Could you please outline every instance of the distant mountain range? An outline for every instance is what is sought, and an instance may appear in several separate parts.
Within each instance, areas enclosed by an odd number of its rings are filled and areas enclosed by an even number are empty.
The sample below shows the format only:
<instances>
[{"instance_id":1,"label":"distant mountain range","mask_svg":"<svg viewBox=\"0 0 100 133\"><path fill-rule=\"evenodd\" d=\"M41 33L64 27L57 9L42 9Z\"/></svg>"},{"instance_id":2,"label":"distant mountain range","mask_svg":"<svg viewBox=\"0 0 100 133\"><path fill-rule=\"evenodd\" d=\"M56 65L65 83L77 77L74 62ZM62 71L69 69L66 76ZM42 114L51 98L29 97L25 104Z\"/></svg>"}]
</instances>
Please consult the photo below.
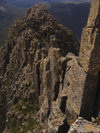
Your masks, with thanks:
<instances>
[{"instance_id":1,"label":"distant mountain range","mask_svg":"<svg viewBox=\"0 0 100 133\"><path fill-rule=\"evenodd\" d=\"M83 3L76 4L74 3L52 3L50 4L49 2L48 6L46 3L46 7L44 3L44 5L49 11L52 15L60 21L60 23L71 29L75 34L80 41L81 33L83 28L86 24L88 17L90 7L90 3L83 2Z\"/></svg>"},{"instance_id":2,"label":"distant mountain range","mask_svg":"<svg viewBox=\"0 0 100 133\"><path fill-rule=\"evenodd\" d=\"M7 3L2 0L0 0L0 44L3 44L5 39L6 39L7 35L8 31L7 33L8 29L14 20L17 19L17 18L22 16L23 13L24 15L24 9L18 9L11 6L7 5Z\"/></svg>"},{"instance_id":3,"label":"distant mountain range","mask_svg":"<svg viewBox=\"0 0 100 133\"><path fill-rule=\"evenodd\" d=\"M37 3L44 2L75 2L73 3L78 2L89 2L92 0L5 0L7 3L12 5L16 7L22 7L27 8L32 6Z\"/></svg>"},{"instance_id":4,"label":"distant mountain range","mask_svg":"<svg viewBox=\"0 0 100 133\"><path fill-rule=\"evenodd\" d=\"M1 0L0 3L0 12L3 11L7 10L6 9L6 2L5 2Z\"/></svg>"}]
</instances>

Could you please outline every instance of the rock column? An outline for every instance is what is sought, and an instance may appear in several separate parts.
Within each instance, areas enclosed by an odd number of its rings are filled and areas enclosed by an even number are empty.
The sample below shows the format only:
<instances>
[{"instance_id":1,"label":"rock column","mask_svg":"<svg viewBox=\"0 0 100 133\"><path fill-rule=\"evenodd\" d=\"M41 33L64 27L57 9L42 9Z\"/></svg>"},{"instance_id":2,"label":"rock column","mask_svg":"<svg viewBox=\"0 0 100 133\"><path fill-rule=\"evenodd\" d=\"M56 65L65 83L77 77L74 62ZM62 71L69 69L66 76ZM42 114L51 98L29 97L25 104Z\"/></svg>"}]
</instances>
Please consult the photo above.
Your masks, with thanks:
<instances>
[{"instance_id":1,"label":"rock column","mask_svg":"<svg viewBox=\"0 0 100 133\"><path fill-rule=\"evenodd\" d=\"M87 76L85 80L84 89L82 97L82 103L81 107L80 116L84 117L85 119L89 119L89 121L94 114L94 107L96 103L96 101L98 90L100 87L98 86L99 78L100 64L100 0L92 0L90 12L88 20L87 25L83 30L81 41L81 46L79 56L78 58L80 66L83 67L84 70L87 74Z\"/></svg>"}]
</instances>

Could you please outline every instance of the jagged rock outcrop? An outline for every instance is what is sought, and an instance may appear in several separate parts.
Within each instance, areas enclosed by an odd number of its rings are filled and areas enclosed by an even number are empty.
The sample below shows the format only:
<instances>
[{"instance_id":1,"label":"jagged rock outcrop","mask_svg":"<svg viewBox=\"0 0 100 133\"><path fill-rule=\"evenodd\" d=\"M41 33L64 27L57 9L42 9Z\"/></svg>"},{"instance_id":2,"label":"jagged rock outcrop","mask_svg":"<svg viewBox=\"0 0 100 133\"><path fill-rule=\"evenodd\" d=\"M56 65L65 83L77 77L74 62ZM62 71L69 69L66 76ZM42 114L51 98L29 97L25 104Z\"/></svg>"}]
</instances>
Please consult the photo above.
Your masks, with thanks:
<instances>
[{"instance_id":1,"label":"jagged rock outcrop","mask_svg":"<svg viewBox=\"0 0 100 133\"><path fill-rule=\"evenodd\" d=\"M66 56L68 52L71 52L78 56L79 48L79 44L71 31L60 24L48 13L46 9L37 4L36 6L28 10L24 17L15 22L10 29L8 34L8 38L6 43L0 50L0 73L1 77L0 84L0 91L5 90L6 100L2 108L6 108L3 115L0 111L0 117L4 115L4 125L6 122L6 128L5 133L9 132L12 133L16 132L17 133L21 133L19 132L26 133L27 131L38 132L42 131L42 129L51 131L52 129L48 126L53 124L51 120L53 112L56 116L55 119L59 116L58 124L57 125L56 120L54 125L56 129L62 130L62 126L65 126L67 131L69 127L66 127L67 124L65 114L64 115L65 109L66 97L61 97L58 102L57 100L60 91L62 91L64 83L64 78L65 76L67 59ZM56 109L54 111L53 105ZM1 118L0 123L2 122ZM63 104L64 101L64 106ZM49 117L49 122L48 120Z\"/></svg>"},{"instance_id":2,"label":"jagged rock outcrop","mask_svg":"<svg viewBox=\"0 0 100 133\"><path fill-rule=\"evenodd\" d=\"M95 125L95 124L88 121L80 117L73 123L73 124L69 131L67 132L70 133L100 133L100 126Z\"/></svg>"},{"instance_id":3,"label":"jagged rock outcrop","mask_svg":"<svg viewBox=\"0 0 100 133\"><path fill-rule=\"evenodd\" d=\"M81 46L79 57L79 61L81 65L84 69L84 70L87 74L86 80L85 82L83 96L82 100L81 113L80 115L84 116L86 119L90 119L92 117L90 116L98 117L100 109L100 104L99 100L100 92L100 76L99 72L100 68L100 45L99 47L100 41L100 2L99 0L95 1L93 0L91 6L90 14L89 17L88 22L86 27L83 31L82 37ZM95 10L95 15L94 13Z\"/></svg>"},{"instance_id":4,"label":"jagged rock outcrop","mask_svg":"<svg viewBox=\"0 0 100 133\"><path fill-rule=\"evenodd\" d=\"M67 64L67 68L65 76L67 79L65 82L65 84L64 89L66 90L67 102L67 111L70 115L68 116L70 116L68 120L72 120L72 121L76 119L79 114L81 116L88 120L91 120L92 116L96 118L99 114L99 94L100 96L99 87L100 87L99 84L100 80L99 77L100 59L100 52L99 48L100 36L100 31L99 27L100 23L100 2L99 0L95 1L93 0L91 6L90 14L89 17L87 25L84 29L82 35L81 46L78 58L74 56L72 58ZM72 117L73 115L74 119ZM95 9L95 14L94 12ZM67 86L66 84L67 82Z\"/></svg>"},{"instance_id":5,"label":"jagged rock outcrop","mask_svg":"<svg viewBox=\"0 0 100 133\"><path fill-rule=\"evenodd\" d=\"M100 75L99 71L100 63L99 56L100 51L99 44L100 28L99 30L100 20L100 0L95 1L93 0L91 6L90 14L87 25L84 29L82 34L81 47L79 53L79 44L71 31L60 24L42 7L40 5L36 5L35 7L28 10L24 17L15 22L10 29L8 35L8 39L6 43L0 50L0 105L2 106L0 112L0 124L3 120L2 132L5 127L4 133L15 133L24 133L28 132L37 133L67 133L69 129L69 133L77 132L79 133L83 132L83 131L87 133L88 131L96 133L100 131L100 126L96 126L100 124ZM85 119L92 121L90 122L83 119ZM80 119L79 116L84 118ZM70 129L68 128L72 125ZM92 13L95 11L95 14ZM73 124L71 123L76 122ZM94 122L95 124L91 123Z\"/></svg>"},{"instance_id":6,"label":"jagged rock outcrop","mask_svg":"<svg viewBox=\"0 0 100 133\"><path fill-rule=\"evenodd\" d=\"M65 86L67 91L69 92L65 94L68 96L67 105L67 109L69 113L70 111L70 119L74 120L73 119L72 117L74 113L74 118L78 116L80 116L84 118L84 119L91 120L92 122L92 118L93 118L96 124L100 124L100 115L99 117L100 111L100 75L99 71L100 67L100 47L99 49L100 39L100 1L98 0L97 1L93 0L92 1L91 6L90 13L87 25L83 30L81 41L81 46L78 59L77 57L73 57L73 59L67 63L67 65L69 69L66 74L69 83L69 87L67 87ZM73 133L74 132L79 132L77 133L84 132L92 132L96 133L100 132L100 127L96 127L96 125L92 127L92 123L85 122L85 124L84 125L84 120L81 120L81 124L80 125L80 120L76 120L79 121L75 123L75 126L72 126L72 127L69 132ZM88 123L91 128L90 131L88 130L87 129ZM83 126L82 124L83 122ZM72 130L73 128L73 132Z\"/></svg>"}]
</instances>

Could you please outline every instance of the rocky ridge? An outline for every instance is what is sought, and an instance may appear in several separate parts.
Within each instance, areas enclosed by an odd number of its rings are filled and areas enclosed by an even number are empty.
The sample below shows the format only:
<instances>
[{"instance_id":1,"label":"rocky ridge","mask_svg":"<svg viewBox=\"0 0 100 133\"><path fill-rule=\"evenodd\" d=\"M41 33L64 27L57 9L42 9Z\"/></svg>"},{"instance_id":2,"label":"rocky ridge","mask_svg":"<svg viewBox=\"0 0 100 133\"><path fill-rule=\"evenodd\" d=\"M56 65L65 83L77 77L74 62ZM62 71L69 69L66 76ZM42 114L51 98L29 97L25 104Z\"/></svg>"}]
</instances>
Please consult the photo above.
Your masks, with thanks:
<instances>
[{"instance_id":1,"label":"rocky ridge","mask_svg":"<svg viewBox=\"0 0 100 133\"><path fill-rule=\"evenodd\" d=\"M38 5L28 10L24 17L20 19L12 25L11 29L9 30L8 39L6 43L0 50L0 90L2 95L0 95L0 103L1 107L0 114L0 125L1 133L4 129L4 133L24 133L28 132L37 133L79 133L83 132L87 133L91 132L96 133L100 133L100 102L99 98L100 92L100 79L99 68L100 64L99 57L99 40L100 32L99 34L100 16L99 11L100 5L100 1L92 0L91 8L89 17L87 25L83 30L81 42L81 47L79 52L79 44L75 37L71 31L60 24L48 13L46 9ZM2 122L4 124L1 126ZM92 13L95 11L95 14Z\"/></svg>"},{"instance_id":2,"label":"rocky ridge","mask_svg":"<svg viewBox=\"0 0 100 133\"><path fill-rule=\"evenodd\" d=\"M0 102L3 104L1 109L6 111L1 111L0 116L3 119L0 119L0 124L4 119L3 126L4 129L6 124L5 133L9 132L11 133L15 132L18 133L20 132L25 133L28 131L34 132L38 132L39 128L47 130L47 126L42 125L42 123L46 123L48 117L52 118L51 112L52 105L53 107L53 102L57 100L59 91L62 90L63 86L65 71L66 65L67 59L66 61L66 56L69 51L75 53L73 54L78 55L79 48L79 44L74 35L71 31L60 24L48 13L46 9L37 4L36 6L28 10L24 17L15 22L9 30L8 37L7 41L5 45L1 47L0 52L0 79L1 77L0 84L0 90L3 92L4 91L6 101L2 103L3 99L2 96ZM61 125L63 125L63 121L65 121L65 117L61 110L56 110L56 107L54 112L56 116L57 115L55 111L59 111L59 118L62 118L61 122L58 122L57 129ZM1 131L4 130L0 127ZM60 102L58 107L59 109L60 104ZM65 100L66 102L66 97Z\"/></svg>"}]
</instances>

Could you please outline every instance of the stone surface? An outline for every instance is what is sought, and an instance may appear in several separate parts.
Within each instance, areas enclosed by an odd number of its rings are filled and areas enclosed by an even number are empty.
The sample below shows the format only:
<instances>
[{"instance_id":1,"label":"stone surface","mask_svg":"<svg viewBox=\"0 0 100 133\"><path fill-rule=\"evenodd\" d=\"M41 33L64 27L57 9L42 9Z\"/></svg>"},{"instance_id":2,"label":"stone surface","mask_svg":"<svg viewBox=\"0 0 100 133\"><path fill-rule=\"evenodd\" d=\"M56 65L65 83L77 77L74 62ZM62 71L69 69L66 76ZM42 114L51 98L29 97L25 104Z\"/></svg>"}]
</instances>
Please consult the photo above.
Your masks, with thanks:
<instances>
[{"instance_id":1,"label":"stone surface","mask_svg":"<svg viewBox=\"0 0 100 133\"><path fill-rule=\"evenodd\" d=\"M100 133L100 126L98 126L88 121L87 121L84 119L80 117L80 118L77 119L73 124L68 132L69 133Z\"/></svg>"},{"instance_id":2,"label":"stone surface","mask_svg":"<svg viewBox=\"0 0 100 133\"><path fill-rule=\"evenodd\" d=\"M79 54L79 58L78 59L80 64L83 68L87 75L83 90L84 90L82 96L83 96L82 101L81 110L80 115L85 118L89 120L93 116L97 117L99 114L99 109L100 111L99 104L99 98L100 92L99 93L100 84L99 86L100 78L100 73L99 75L100 67L100 32L100 1L98 0L92 0L90 12L87 25L83 30L81 41L81 46Z\"/></svg>"},{"instance_id":3,"label":"stone surface","mask_svg":"<svg viewBox=\"0 0 100 133\"><path fill-rule=\"evenodd\" d=\"M10 132L13 133L14 131L19 132L46 133L67 133L69 129L70 125L73 125L68 133L75 132L79 133L84 132L95 132L99 133L100 128L96 125L100 123L100 75L99 71L100 65L100 50L99 46L100 38L100 30L99 26L100 22L100 15L99 11L100 5L100 0L95 1L93 0L91 6L90 14L87 25L84 29L82 34L81 47L79 53L79 44L75 37L71 31L60 24L48 13L46 9L38 5L28 10L24 17L16 21L12 26L9 31L8 35L8 39L5 45L0 48L0 109L0 124L4 123L3 124L2 129L0 126L1 131L5 128L4 132L6 133ZM85 120L84 119L92 121L92 123ZM85 119L78 118L79 116ZM95 9L95 14L93 13ZM71 124L74 122L74 125Z\"/></svg>"},{"instance_id":4,"label":"stone surface","mask_svg":"<svg viewBox=\"0 0 100 133\"><path fill-rule=\"evenodd\" d=\"M100 1L98 0L92 0L91 8L90 13L88 20L87 26L84 29L82 35L81 41L81 45L79 57L79 61L81 65L87 73L95 75L97 75L100 69L100 59L99 61L100 55L100 50L99 46L100 40Z\"/></svg>"},{"instance_id":5,"label":"stone surface","mask_svg":"<svg viewBox=\"0 0 100 133\"><path fill-rule=\"evenodd\" d=\"M14 132L16 129L16 132L24 132L29 131L36 132L43 132L48 130L49 132L54 131L62 130L62 126L66 126L65 114L61 111L60 107L61 101L58 97L60 89L62 91L64 79L67 60L66 61L66 56L68 52L72 52L76 55L78 55L79 49L79 44L74 35L69 29L60 24L48 13L46 9L37 4L36 6L29 9L23 18L21 18L14 23L9 30L8 35L8 39L5 45L0 48L0 75L2 76L2 80L0 80L0 89L2 90L6 89L5 94L7 100L4 104L2 109L6 108L4 115L6 117L4 120L6 123L6 128L5 132ZM56 103L58 108L53 110L53 102L56 102L57 98L58 98L58 102ZM1 111L0 116L3 116ZM57 116L60 118L56 120ZM0 118L0 124L2 121ZM38 131L37 127L38 125L39 131ZM51 115L54 113L54 116ZM53 119L53 121L50 120ZM15 125L12 124L15 123ZM49 117L49 122L48 120Z\"/></svg>"},{"instance_id":6,"label":"stone surface","mask_svg":"<svg viewBox=\"0 0 100 133\"><path fill-rule=\"evenodd\" d=\"M82 97L84 85L86 78L87 75L82 67L79 65L78 58L71 54L68 54L67 57L69 60L66 67L66 72L64 81L64 85L63 90L65 95L67 96L66 107L67 120L69 123L73 123L77 118L78 114L79 116L80 110Z\"/></svg>"}]
</instances>

